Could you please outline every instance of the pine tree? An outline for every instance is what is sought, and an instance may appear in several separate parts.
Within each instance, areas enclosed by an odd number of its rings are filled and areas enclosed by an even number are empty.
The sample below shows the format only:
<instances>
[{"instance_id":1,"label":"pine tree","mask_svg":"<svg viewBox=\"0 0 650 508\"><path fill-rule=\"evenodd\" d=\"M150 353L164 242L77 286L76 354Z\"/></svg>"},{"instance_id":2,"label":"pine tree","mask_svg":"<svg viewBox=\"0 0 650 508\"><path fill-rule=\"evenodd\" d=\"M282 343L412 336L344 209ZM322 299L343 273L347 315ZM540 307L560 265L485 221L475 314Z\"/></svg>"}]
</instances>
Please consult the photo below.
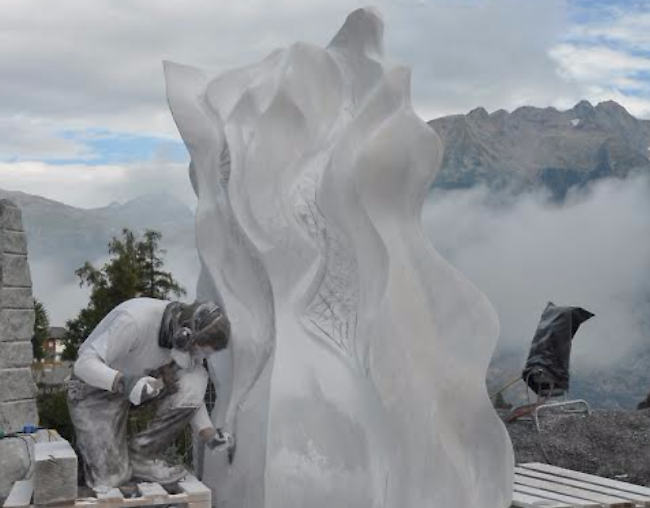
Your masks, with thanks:
<instances>
[{"instance_id":1,"label":"pine tree","mask_svg":"<svg viewBox=\"0 0 650 508\"><path fill-rule=\"evenodd\" d=\"M164 250L159 247L159 243L162 237L161 233L151 230L147 230L142 241L138 243L137 262L141 272L140 285L139 289L141 296L164 299L171 293L177 294L184 291L174 279L169 272L162 271Z\"/></svg>"},{"instance_id":2,"label":"pine tree","mask_svg":"<svg viewBox=\"0 0 650 508\"><path fill-rule=\"evenodd\" d=\"M49 327L49 320L44 305L38 300L34 299L35 322L34 323L34 334L31 340L32 344L34 360L41 361L45 356L45 352L43 346L43 344L48 337Z\"/></svg>"}]
</instances>

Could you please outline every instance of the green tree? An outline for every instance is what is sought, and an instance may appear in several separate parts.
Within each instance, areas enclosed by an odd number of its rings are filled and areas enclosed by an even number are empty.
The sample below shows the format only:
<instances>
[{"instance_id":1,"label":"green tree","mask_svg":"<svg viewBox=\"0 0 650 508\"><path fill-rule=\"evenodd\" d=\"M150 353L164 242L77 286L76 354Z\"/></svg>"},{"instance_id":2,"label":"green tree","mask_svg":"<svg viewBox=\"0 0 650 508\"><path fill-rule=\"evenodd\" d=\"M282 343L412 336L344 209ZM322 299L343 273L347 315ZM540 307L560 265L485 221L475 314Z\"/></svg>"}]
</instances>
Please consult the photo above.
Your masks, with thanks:
<instances>
[{"instance_id":1,"label":"green tree","mask_svg":"<svg viewBox=\"0 0 650 508\"><path fill-rule=\"evenodd\" d=\"M163 258L165 252L159 245L162 236L158 231L146 230L142 238L137 238L133 232L125 228L121 238L112 238L108 246L108 251L111 257L100 269L87 262L74 272L80 279L80 287L85 285L91 288L89 303L74 319L67 321L66 326L67 331L63 339L65 346L62 358L68 360L75 360L79 346L103 318L115 307L126 300L137 297L147 297L167 299L172 295L180 296L186 293L185 289L173 278L172 274L163 270L164 263Z\"/></svg>"},{"instance_id":2,"label":"green tree","mask_svg":"<svg viewBox=\"0 0 650 508\"><path fill-rule=\"evenodd\" d=\"M34 359L40 361L45 357L45 352L43 346L44 341L48 339L49 323L48 315L44 306L39 300L34 299L35 322L34 323L34 334L31 340L33 349L33 353Z\"/></svg>"},{"instance_id":3,"label":"green tree","mask_svg":"<svg viewBox=\"0 0 650 508\"><path fill-rule=\"evenodd\" d=\"M143 239L137 245L138 265L141 271L141 276L139 280L139 291L142 296L154 298L165 299L170 294L185 294L184 289L175 281L170 273L162 270L164 263L162 255L166 252L160 248L159 243L162 238L161 233L152 230L148 230L143 234Z\"/></svg>"}]
</instances>

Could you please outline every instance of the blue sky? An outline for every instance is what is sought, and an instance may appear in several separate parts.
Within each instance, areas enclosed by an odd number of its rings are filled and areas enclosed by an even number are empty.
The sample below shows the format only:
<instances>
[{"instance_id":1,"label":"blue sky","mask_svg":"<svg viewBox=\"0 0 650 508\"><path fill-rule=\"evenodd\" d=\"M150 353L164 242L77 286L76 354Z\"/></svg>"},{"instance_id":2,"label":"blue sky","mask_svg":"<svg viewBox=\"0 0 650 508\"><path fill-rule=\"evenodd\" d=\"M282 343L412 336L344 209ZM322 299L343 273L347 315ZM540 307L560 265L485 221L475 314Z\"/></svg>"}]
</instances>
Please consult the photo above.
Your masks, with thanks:
<instances>
[{"instance_id":1,"label":"blue sky","mask_svg":"<svg viewBox=\"0 0 650 508\"><path fill-rule=\"evenodd\" d=\"M62 138L84 145L87 153L86 157L57 158L45 159L48 164L62 165L80 163L92 165L125 164L154 160L163 160L171 162L187 162L188 158L187 150L181 141L144 134L123 133L102 129L88 129L61 133Z\"/></svg>"},{"instance_id":2,"label":"blue sky","mask_svg":"<svg viewBox=\"0 0 650 508\"><path fill-rule=\"evenodd\" d=\"M134 0L126 3L109 0L59 0L55 11L47 0L4 0L0 29L3 40L0 55L3 78L0 82L0 188L30 192L82 207L102 206L112 201L123 201L144 193L173 189L189 205L193 199L186 172L187 156L166 106L161 61L167 59L200 67L215 72L257 61L274 49L300 39L324 46L350 11L366 3L347 0L250 0L245 3L202 0ZM375 3L385 18L387 53L412 67L413 106L425 120L482 106L491 111L529 105L568 108L583 98L595 103L613 98L638 117L650 118L650 1L563 0L381 0Z\"/></svg>"}]
</instances>

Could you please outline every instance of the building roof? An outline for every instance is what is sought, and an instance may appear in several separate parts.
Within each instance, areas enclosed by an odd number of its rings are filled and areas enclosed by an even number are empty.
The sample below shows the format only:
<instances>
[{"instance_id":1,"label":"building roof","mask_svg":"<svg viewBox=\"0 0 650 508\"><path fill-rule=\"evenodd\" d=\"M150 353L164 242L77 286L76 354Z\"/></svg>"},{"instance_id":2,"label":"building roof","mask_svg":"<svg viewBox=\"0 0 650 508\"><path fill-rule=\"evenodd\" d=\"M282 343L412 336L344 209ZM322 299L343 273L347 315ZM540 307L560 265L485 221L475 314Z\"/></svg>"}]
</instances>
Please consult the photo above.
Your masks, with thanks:
<instances>
[{"instance_id":1,"label":"building roof","mask_svg":"<svg viewBox=\"0 0 650 508\"><path fill-rule=\"evenodd\" d=\"M48 338L53 339L62 339L67 330L63 327L50 327L48 331Z\"/></svg>"}]
</instances>

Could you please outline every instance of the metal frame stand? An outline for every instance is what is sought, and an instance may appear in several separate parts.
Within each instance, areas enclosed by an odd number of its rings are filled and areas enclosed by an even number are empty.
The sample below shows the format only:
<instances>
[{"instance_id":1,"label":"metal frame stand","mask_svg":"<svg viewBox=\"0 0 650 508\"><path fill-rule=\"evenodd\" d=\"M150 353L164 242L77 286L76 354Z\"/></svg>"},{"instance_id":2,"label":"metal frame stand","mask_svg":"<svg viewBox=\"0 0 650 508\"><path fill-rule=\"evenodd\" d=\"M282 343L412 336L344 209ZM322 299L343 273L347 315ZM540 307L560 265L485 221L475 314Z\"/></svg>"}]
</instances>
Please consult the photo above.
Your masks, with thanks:
<instances>
[{"instance_id":1,"label":"metal frame stand","mask_svg":"<svg viewBox=\"0 0 650 508\"><path fill-rule=\"evenodd\" d=\"M539 412L544 409L562 408L565 413L584 413L589 416L592 413L589 405L584 399L579 399L567 400L568 393L564 389L560 395L564 395L564 401L548 402L546 401L553 396L555 389L553 382L551 382L551 387L545 395L542 401L542 394L537 393L537 402L532 414L532 417L538 432L541 432L539 421ZM531 371L527 376L525 380L525 386L529 403L531 403L530 398L530 388L528 382L530 377L536 374L541 375L543 371ZM581 409L568 409L572 406L585 406Z\"/></svg>"}]
</instances>

